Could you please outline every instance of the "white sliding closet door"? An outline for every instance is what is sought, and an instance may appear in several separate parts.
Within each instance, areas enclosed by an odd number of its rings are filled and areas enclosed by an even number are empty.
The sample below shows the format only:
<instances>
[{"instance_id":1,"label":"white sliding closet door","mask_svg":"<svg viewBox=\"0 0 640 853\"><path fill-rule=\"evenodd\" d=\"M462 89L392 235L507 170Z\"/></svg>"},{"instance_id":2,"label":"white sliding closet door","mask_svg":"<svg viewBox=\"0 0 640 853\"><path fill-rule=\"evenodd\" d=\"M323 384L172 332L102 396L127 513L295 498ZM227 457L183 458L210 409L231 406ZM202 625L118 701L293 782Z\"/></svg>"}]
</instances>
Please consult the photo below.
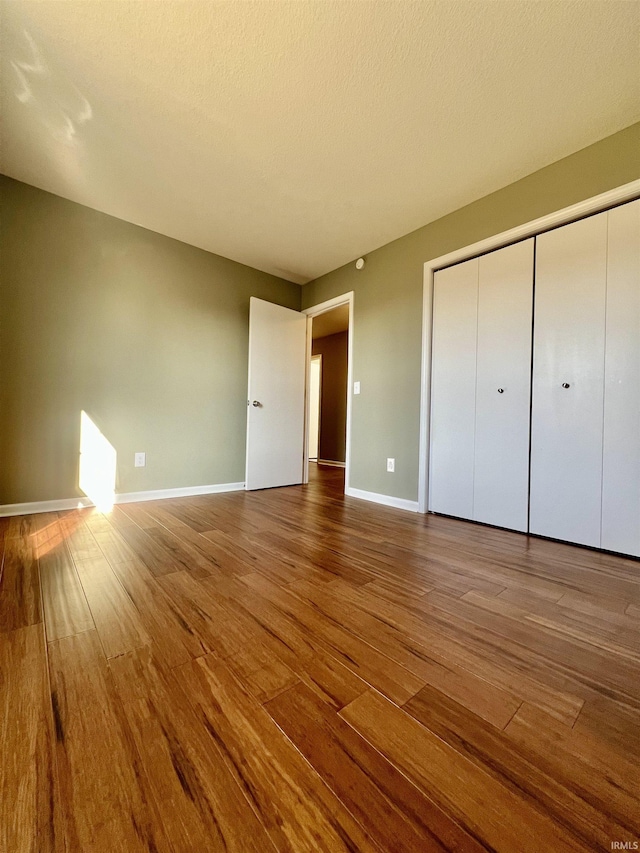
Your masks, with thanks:
<instances>
[{"instance_id":1,"label":"white sliding closet door","mask_svg":"<svg viewBox=\"0 0 640 853\"><path fill-rule=\"evenodd\" d=\"M602 548L640 556L640 200L611 210L608 214L608 244L606 318L606 335L602 504Z\"/></svg>"},{"instance_id":2,"label":"white sliding closet door","mask_svg":"<svg viewBox=\"0 0 640 853\"><path fill-rule=\"evenodd\" d=\"M607 212L544 233L537 238L532 428L531 451L530 532L550 537L592 546L600 546L602 478L605 318L607 251Z\"/></svg>"},{"instance_id":3,"label":"white sliding closet door","mask_svg":"<svg viewBox=\"0 0 640 853\"><path fill-rule=\"evenodd\" d=\"M530 398L534 238L479 257L474 482L473 520L521 531L527 531L528 518Z\"/></svg>"},{"instance_id":4,"label":"white sliding closet door","mask_svg":"<svg viewBox=\"0 0 640 853\"><path fill-rule=\"evenodd\" d=\"M430 459L429 510L436 512L472 519L473 499L475 399L478 277L478 258L436 272L434 278L431 405L431 450Z\"/></svg>"}]
</instances>

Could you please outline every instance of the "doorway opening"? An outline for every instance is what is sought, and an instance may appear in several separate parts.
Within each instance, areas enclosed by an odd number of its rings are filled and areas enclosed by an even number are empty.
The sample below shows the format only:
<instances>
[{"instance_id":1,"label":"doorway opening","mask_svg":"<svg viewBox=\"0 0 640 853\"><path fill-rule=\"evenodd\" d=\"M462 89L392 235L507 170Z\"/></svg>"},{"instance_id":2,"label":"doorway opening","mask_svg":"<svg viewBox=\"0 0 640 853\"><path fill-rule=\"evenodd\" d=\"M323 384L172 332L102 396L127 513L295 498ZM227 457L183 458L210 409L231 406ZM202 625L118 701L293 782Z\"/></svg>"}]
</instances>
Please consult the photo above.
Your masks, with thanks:
<instances>
[{"instance_id":1,"label":"doorway opening","mask_svg":"<svg viewBox=\"0 0 640 853\"><path fill-rule=\"evenodd\" d=\"M320 422L322 409L321 405L322 383L322 354L316 354L311 356L309 386L309 420L308 443L308 453L309 461L317 463L319 451Z\"/></svg>"},{"instance_id":2,"label":"doorway opening","mask_svg":"<svg viewBox=\"0 0 640 853\"><path fill-rule=\"evenodd\" d=\"M333 479L344 477L344 491L348 488L349 476L351 401L351 359L353 294L348 294L306 310L308 316L307 401L307 423L305 449L305 482L318 480L318 474L324 471L334 470Z\"/></svg>"}]
</instances>

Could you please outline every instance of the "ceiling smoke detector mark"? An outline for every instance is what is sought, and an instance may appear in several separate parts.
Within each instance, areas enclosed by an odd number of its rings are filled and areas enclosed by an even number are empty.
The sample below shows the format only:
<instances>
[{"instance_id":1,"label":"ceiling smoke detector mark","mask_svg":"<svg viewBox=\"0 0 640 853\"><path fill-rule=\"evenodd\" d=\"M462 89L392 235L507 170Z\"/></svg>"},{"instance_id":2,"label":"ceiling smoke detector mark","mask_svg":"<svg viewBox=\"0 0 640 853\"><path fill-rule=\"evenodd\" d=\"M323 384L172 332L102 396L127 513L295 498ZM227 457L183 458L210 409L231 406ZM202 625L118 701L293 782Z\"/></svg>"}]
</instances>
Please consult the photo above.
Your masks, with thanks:
<instances>
[{"instance_id":1,"label":"ceiling smoke detector mark","mask_svg":"<svg viewBox=\"0 0 640 853\"><path fill-rule=\"evenodd\" d=\"M356 260L355 265L357 270L361 270L364 268L365 264L365 259L361 257Z\"/></svg>"}]
</instances>

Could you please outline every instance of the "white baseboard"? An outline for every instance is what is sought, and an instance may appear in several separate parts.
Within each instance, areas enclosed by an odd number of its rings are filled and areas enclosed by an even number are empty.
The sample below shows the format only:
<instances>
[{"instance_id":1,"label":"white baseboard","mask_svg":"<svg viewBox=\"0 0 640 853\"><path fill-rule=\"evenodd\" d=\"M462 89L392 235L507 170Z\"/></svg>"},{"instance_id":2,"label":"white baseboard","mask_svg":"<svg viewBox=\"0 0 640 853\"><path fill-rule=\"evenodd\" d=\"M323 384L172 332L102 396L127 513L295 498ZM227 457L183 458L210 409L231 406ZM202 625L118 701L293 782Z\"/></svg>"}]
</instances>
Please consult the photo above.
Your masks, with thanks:
<instances>
[{"instance_id":1,"label":"white baseboard","mask_svg":"<svg viewBox=\"0 0 640 853\"><path fill-rule=\"evenodd\" d=\"M418 512L418 502L382 494L375 493L350 487L344 489L347 496L353 497L391 507L413 512Z\"/></svg>"},{"instance_id":2,"label":"white baseboard","mask_svg":"<svg viewBox=\"0 0 640 853\"><path fill-rule=\"evenodd\" d=\"M185 497L221 493L244 490L245 486L244 482L235 483L217 484L200 486L138 492L115 494L115 504L164 499L180 497Z\"/></svg>"},{"instance_id":3,"label":"white baseboard","mask_svg":"<svg viewBox=\"0 0 640 853\"><path fill-rule=\"evenodd\" d=\"M114 499L115 504L204 495L244 490L245 483L241 482L169 489L115 494ZM94 505L92 501L86 497L35 502L0 505L0 517L33 514L46 512L70 510Z\"/></svg>"},{"instance_id":4,"label":"white baseboard","mask_svg":"<svg viewBox=\"0 0 640 853\"><path fill-rule=\"evenodd\" d=\"M345 462L335 461L322 459L318 459L317 464L333 467L341 468L345 469Z\"/></svg>"},{"instance_id":5,"label":"white baseboard","mask_svg":"<svg viewBox=\"0 0 640 853\"><path fill-rule=\"evenodd\" d=\"M85 497L75 497L77 498L10 504L4 505L0 505L0 517L34 514L38 513L67 510L93 506L93 502Z\"/></svg>"}]
</instances>

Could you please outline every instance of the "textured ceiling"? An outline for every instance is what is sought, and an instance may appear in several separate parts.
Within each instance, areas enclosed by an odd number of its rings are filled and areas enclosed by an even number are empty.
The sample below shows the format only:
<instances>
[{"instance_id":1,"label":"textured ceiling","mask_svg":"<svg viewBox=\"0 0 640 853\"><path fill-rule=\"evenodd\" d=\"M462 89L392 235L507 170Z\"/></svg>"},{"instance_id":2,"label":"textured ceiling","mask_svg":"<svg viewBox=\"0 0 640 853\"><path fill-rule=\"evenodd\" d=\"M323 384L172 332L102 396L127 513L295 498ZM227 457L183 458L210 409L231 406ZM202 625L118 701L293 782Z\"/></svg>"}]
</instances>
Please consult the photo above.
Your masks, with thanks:
<instances>
[{"instance_id":1,"label":"textured ceiling","mask_svg":"<svg viewBox=\"0 0 640 853\"><path fill-rule=\"evenodd\" d=\"M408 0L272 2L153 2L27 2L2 0L2 126L0 171L83 204L294 281L306 282L640 119L639 2L491 0L487 2Z\"/></svg>"},{"instance_id":2,"label":"textured ceiling","mask_svg":"<svg viewBox=\"0 0 640 853\"><path fill-rule=\"evenodd\" d=\"M349 305L341 305L313 318L312 327L312 337L314 340L348 330L349 320Z\"/></svg>"}]
</instances>

